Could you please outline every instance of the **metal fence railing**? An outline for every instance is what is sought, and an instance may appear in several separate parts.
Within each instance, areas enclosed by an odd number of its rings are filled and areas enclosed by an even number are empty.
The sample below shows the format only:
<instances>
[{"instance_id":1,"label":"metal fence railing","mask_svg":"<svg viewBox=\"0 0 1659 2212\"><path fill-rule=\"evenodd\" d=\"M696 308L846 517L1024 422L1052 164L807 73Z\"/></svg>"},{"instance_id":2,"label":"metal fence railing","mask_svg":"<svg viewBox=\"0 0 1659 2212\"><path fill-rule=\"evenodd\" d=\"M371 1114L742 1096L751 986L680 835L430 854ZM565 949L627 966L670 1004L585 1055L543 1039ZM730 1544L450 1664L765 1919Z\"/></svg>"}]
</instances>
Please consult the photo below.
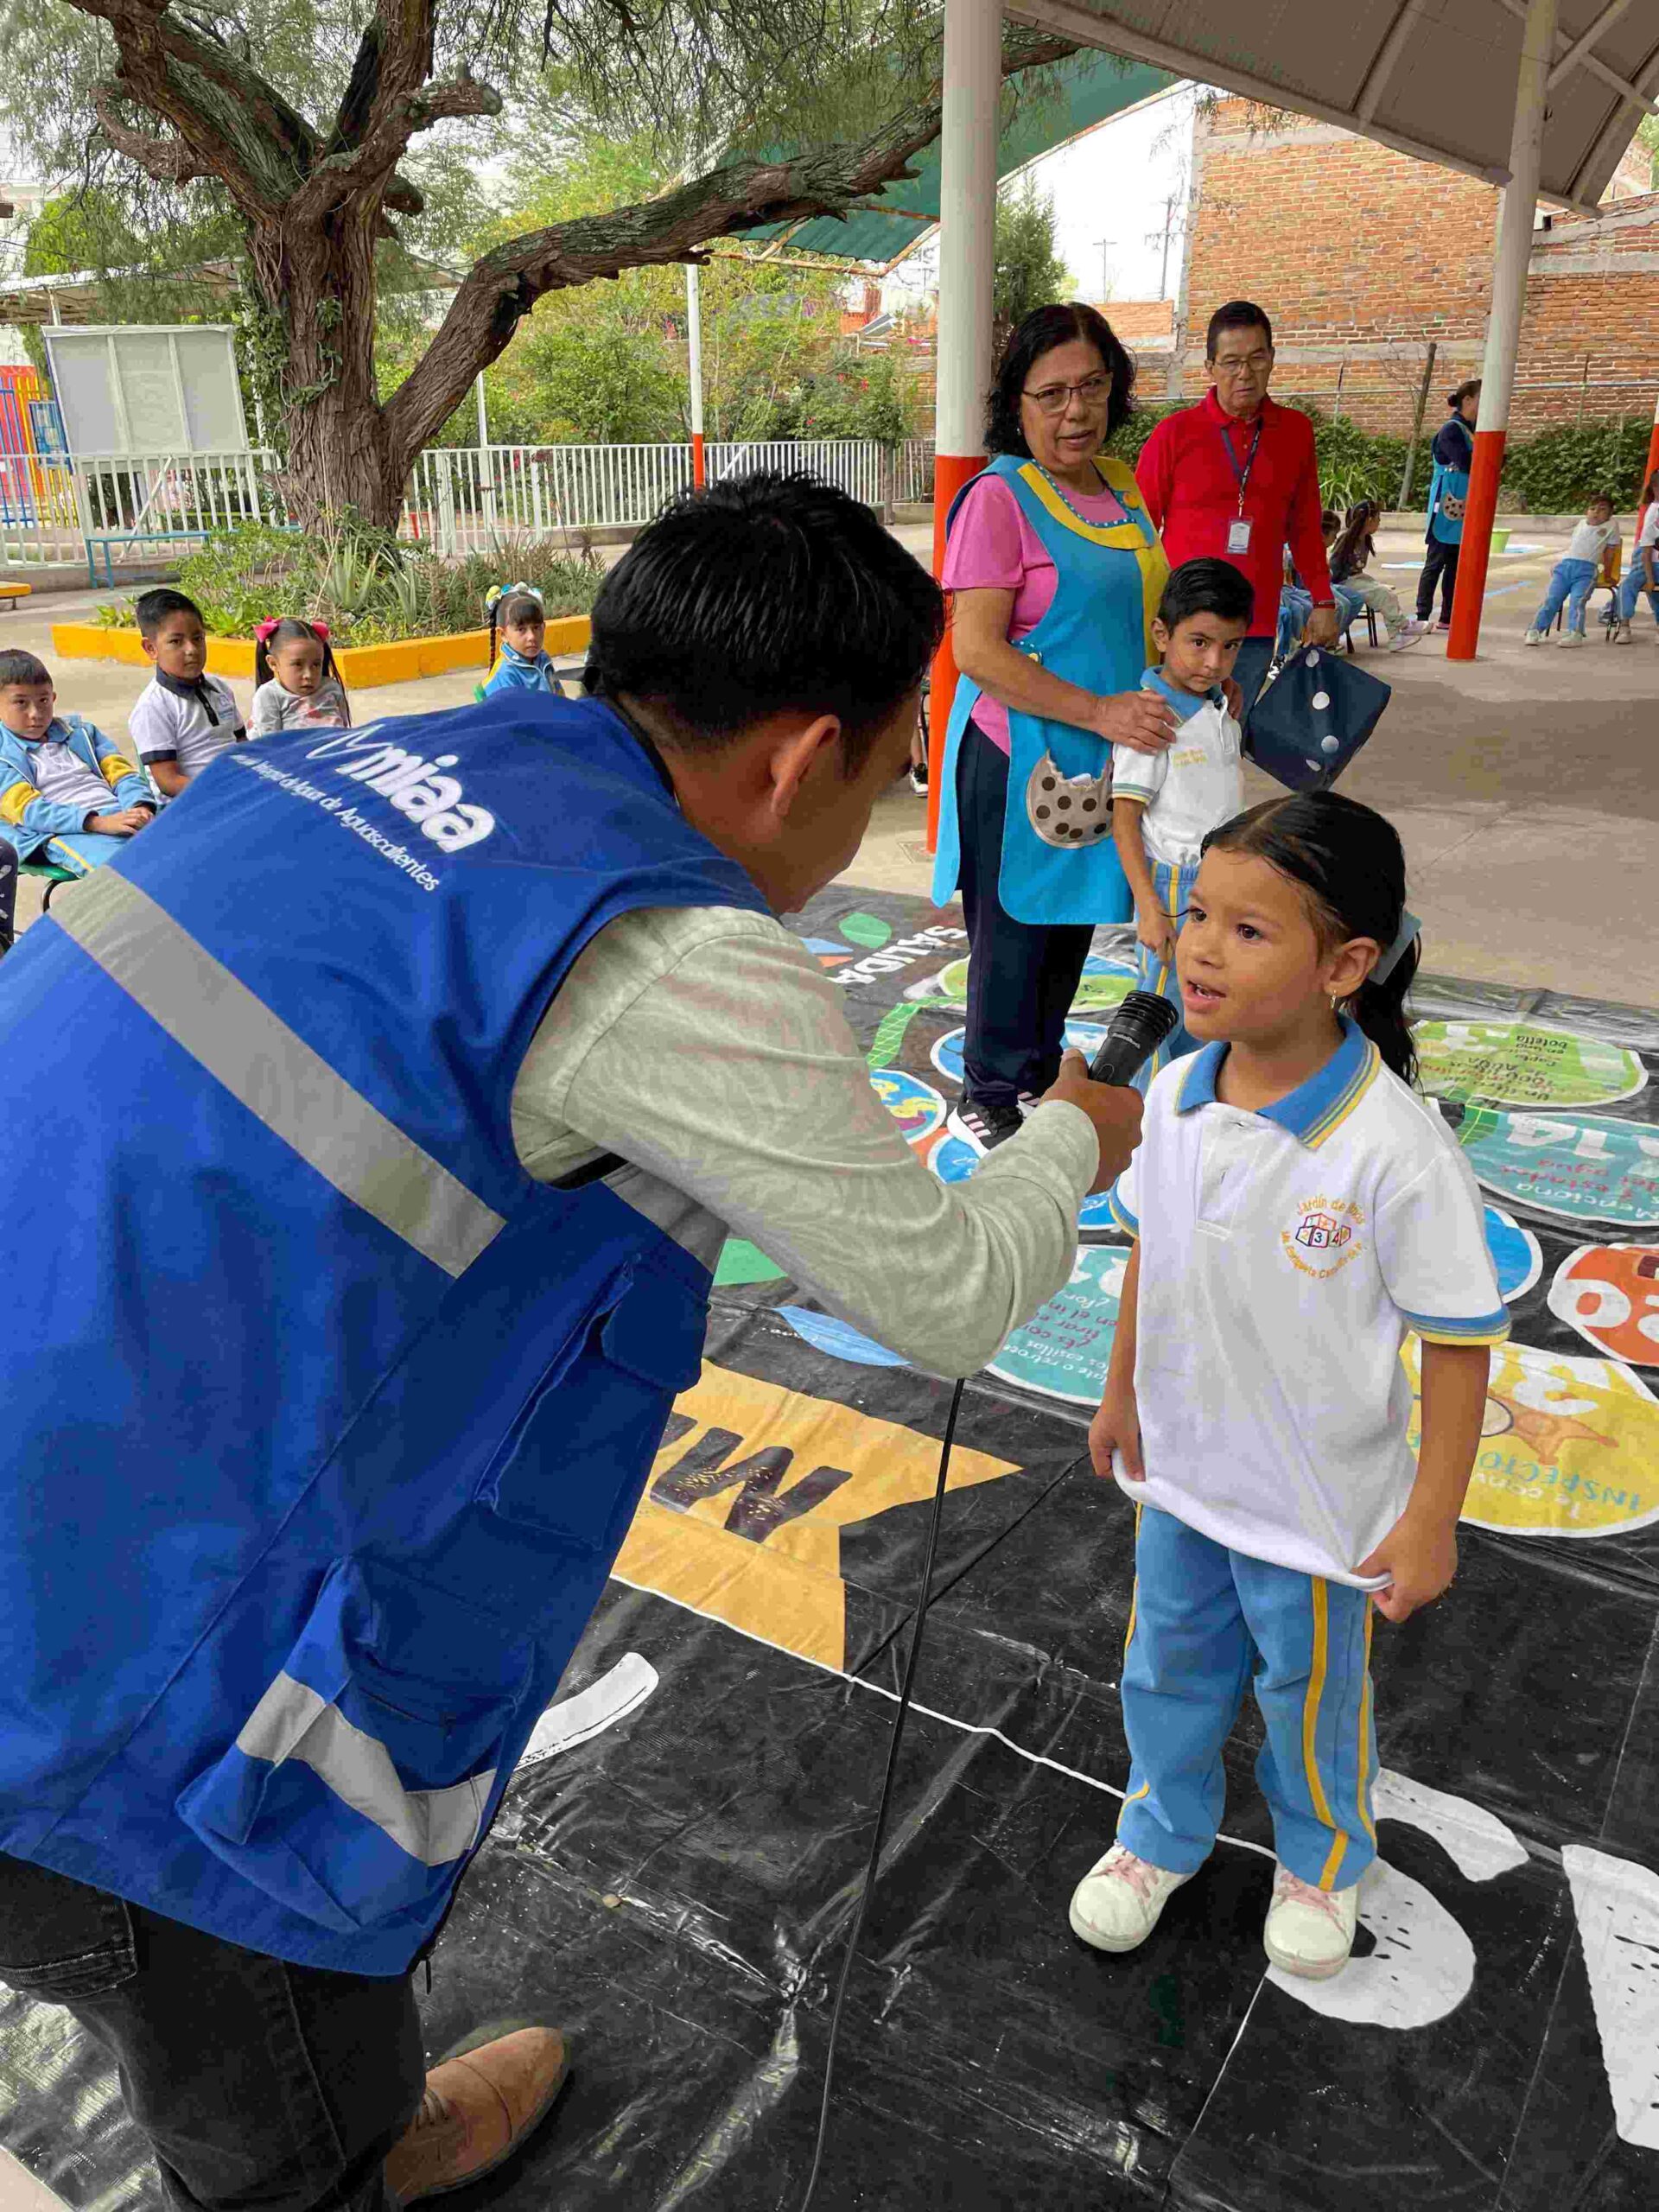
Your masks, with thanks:
<instances>
[{"instance_id":1,"label":"metal fence railing","mask_svg":"<svg viewBox=\"0 0 1659 2212\"><path fill-rule=\"evenodd\" d=\"M931 502L933 495L935 441L929 439L911 439L899 448L895 463L893 498L895 501L907 504Z\"/></svg>"},{"instance_id":2,"label":"metal fence railing","mask_svg":"<svg viewBox=\"0 0 1659 2212\"><path fill-rule=\"evenodd\" d=\"M0 454L0 563L11 567L45 567L78 562L92 541L106 541L114 566L156 558L156 550L257 520L286 521L276 454L257 450L235 454L80 456L55 466L32 455ZM451 556L598 528L641 525L693 481L690 446L664 443L429 448L419 455L403 502L399 534ZM899 489L907 463L873 441L828 440L709 443L705 467L710 482L764 468L809 469L871 505L917 494Z\"/></svg>"}]
</instances>

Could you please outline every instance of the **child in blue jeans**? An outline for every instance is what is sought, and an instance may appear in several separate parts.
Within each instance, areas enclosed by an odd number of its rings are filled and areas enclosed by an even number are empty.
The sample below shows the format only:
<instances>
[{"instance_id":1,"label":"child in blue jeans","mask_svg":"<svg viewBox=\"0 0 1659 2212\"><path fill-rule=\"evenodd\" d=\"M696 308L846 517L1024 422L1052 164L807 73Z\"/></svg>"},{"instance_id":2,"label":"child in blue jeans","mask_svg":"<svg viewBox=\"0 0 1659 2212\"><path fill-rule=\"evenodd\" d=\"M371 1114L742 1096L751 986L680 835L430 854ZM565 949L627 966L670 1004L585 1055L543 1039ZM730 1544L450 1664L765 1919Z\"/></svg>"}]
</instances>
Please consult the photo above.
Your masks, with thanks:
<instances>
[{"instance_id":1,"label":"child in blue jeans","mask_svg":"<svg viewBox=\"0 0 1659 2212\"><path fill-rule=\"evenodd\" d=\"M1542 645L1563 604L1567 609L1567 626L1560 641L1565 647L1586 643L1586 609L1606 549L1621 539L1612 499L1603 493L1591 499L1581 523L1573 531L1566 555L1554 568L1543 601L1522 641L1529 646Z\"/></svg>"}]
</instances>

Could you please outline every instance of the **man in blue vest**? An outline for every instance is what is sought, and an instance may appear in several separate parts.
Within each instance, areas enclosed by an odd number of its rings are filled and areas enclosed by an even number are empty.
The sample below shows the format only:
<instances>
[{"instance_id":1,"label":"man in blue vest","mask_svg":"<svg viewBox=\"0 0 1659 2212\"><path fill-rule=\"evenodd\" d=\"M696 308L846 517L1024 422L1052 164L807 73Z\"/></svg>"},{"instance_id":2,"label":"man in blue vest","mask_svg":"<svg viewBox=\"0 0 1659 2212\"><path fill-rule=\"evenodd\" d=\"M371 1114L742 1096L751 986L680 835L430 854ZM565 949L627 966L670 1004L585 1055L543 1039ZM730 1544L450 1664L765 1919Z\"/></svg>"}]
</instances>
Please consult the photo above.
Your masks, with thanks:
<instances>
[{"instance_id":1,"label":"man in blue vest","mask_svg":"<svg viewBox=\"0 0 1659 2212\"><path fill-rule=\"evenodd\" d=\"M941 1375L971 1372L1068 1277L1080 1201L1122 1170L1138 1135L1139 1099L1090 1084L1075 1054L1027 1127L963 1186L931 1178L874 1096L833 984L780 924L854 857L876 797L906 766L918 686L942 626L938 588L866 509L804 477L740 480L678 503L643 535L601 593L584 701L512 694L474 708L234 747L119 859L60 897L0 966L0 1116L13 1132L52 1130L53 1175L16 1143L0 1175L13 1277L0 1467L0 1979L66 2005L113 2054L176 2211L371 2212L470 2182L508 2155L550 2106L566 2070L563 2037L545 2025L476 2037L426 2075L410 1968L424 1956L606 1580L678 1391L697 1375L711 1266L728 1225L754 1239L829 1306Z\"/></svg>"}]
</instances>

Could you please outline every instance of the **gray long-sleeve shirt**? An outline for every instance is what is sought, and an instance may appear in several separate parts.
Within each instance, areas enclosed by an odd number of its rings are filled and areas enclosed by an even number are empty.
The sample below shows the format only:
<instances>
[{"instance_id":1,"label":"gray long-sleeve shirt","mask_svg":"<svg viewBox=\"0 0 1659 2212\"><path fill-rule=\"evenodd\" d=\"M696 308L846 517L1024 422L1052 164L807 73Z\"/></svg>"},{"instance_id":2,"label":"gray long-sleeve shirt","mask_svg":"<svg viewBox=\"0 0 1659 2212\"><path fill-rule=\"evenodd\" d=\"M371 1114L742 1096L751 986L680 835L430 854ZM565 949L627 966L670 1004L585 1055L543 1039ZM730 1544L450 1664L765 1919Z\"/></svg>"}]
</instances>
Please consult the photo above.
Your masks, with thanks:
<instances>
[{"instance_id":1,"label":"gray long-sleeve shirt","mask_svg":"<svg viewBox=\"0 0 1659 2212\"><path fill-rule=\"evenodd\" d=\"M610 1186L712 1268L728 1229L750 1239L826 1307L927 1370L949 1376L976 1372L1011 1332L1064 1286L1075 1259L1077 1211L1098 1166L1097 1139L1085 1114L1058 1101L1037 1109L1019 1136L995 1150L967 1184L944 1185L911 1150L874 1091L836 989L789 932L770 918L734 909L638 910L607 925L580 955L539 1028L514 1088L512 1121L521 1162L538 1179L555 1180L602 1151L629 1161Z\"/></svg>"}]
</instances>

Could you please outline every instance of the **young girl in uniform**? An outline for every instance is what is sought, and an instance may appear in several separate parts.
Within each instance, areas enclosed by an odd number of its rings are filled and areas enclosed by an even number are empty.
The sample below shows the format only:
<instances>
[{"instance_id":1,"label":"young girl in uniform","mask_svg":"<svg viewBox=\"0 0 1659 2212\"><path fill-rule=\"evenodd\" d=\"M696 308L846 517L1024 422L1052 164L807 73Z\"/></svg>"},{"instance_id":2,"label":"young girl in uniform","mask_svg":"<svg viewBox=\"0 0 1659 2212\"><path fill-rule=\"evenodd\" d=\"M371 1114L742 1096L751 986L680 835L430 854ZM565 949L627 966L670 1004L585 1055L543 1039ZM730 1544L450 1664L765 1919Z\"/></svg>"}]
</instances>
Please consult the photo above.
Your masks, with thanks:
<instances>
[{"instance_id":1,"label":"young girl in uniform","mask_svg":"<svg viewBox=\"0 0 1659 2212\"><path fill-rule=\"evenodd\" d=\"M296 618L281 618L256 625L255 690L251 734L254 738L315 728L350 728L349 701L334 660L327 626Z\"/></svg>"},{"instance_id":2,"label":"young girl in uniform","mask_svg":"<svg viewBox=\"0 0 1659 2212\"><path fill-rule=\"evenodd\" d=\"M498 632L501 641L499 653L481 690L486 698L509 690L524 690L562 695L553 661L544 650L545 617L543 596L531 586L521 583L505 588L493 588L485 604L491 619L493 641Z\"/></svg>"},{"instance_id":3,"label":"young girl in uniform","mask_svg":"<svg viewBox=\"0 0 1659 2212\"><path fill-rule=\"evenodd\" d=\"M1224 1746L1251 1682L1267 1732L1255 1774L1271 1812L1278 1863L1264 1938L1269 1959L1287 1972L1320 1978L1341 1970L1354 1941L1357 1885L1376 1853L1371 1794L1376 1761L1368 1664L1374 1610L1397 1622L1446 1591L1456 1569L1456 1524L1478 1448L1491 1346L1508 1334L1472 1174L1437 1109L1412 1087L1416 1063L1402 1002L1418 957L1397 833L1372 810L1331 792L1281 797L1241 815L1209 836L1175 951L1186 1024L1201 1049L1160 1073L1147 1096L1142 1143L1111 1201L1119 1225L1135 1237L1107 1385L1090 1435L1095 1466L1135 1501L1137 1575L1121 1687L1132 1766L1115 1844L1077 1886L1070 1908L1073 1931L1103 1951L1131 1950L1213 1848L1224 1806ZM1407 1441L1414 1392L1399 1355L1408 1332L1421 1339L1421 1445L1415 1469Z\"/></svg>"}]
</instances>

